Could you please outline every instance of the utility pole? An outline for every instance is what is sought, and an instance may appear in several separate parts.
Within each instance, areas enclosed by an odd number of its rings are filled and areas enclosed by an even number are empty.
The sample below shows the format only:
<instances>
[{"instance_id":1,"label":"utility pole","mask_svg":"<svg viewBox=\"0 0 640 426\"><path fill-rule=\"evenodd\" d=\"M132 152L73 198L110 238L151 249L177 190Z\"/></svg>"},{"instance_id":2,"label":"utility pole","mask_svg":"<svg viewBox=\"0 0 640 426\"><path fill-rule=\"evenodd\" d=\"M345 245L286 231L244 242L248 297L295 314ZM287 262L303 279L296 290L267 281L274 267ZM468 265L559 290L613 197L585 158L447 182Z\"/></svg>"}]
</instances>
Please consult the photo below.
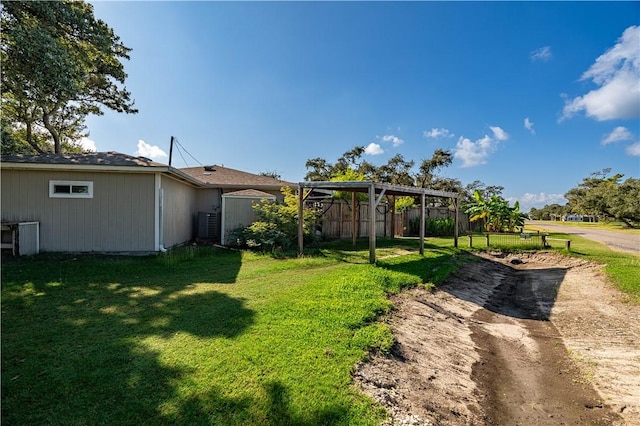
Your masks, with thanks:
<instances>
[{"instance_id":1,"label":"utility pole","mask_svg":"<svg viewBox=\"0 0 640 426\"><path fill-rule=\"evenodd\" d=\"M169 164L170 167L172 163L172 154L174 142L174 138L175 137L171 136L170 143Z\"/></svg>"}]
</instances>

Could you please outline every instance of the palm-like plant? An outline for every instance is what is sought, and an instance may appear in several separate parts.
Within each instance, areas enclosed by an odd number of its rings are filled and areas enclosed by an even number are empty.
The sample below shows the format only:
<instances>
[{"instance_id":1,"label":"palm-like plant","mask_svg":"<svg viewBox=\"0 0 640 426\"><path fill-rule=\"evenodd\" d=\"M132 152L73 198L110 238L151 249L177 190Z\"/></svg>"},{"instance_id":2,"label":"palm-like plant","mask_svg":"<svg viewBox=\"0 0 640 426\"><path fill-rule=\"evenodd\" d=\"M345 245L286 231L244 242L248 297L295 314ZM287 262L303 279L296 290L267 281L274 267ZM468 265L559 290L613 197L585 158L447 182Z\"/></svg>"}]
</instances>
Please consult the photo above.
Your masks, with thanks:
<instances>
[{"instance_id":1,"label":"palm-like plant","mask_svg":"<svg viewBox=\"0 0 640 426\"><path fill-rule=\"evenodd\" d=\"M519 207L519 203L520 202L516 201L513 208L509 209L511 210L509 215L508 222L508 228L509 232L515 232L516 228L524 228L525 219L528 217L525 213L521 212Z\"/></svg>"},{"instance_id":2,"label":"palm-like plant","mask_svg":"<svg viewBox=\"0 0 640 426\"><path fill-rule=\"evenodd\" d=\"M487 200L485 200L479 190L475 190L473 194L473 202L464 206L466 213L470 215L470 221L474 222L478 220L483 220L485 232L500 232L507 230L510 232L514 232L516 228L523 226L526 215L519 210L519 204L516 200L514 207L510 207L508 202L501 197L494 194Z\"/></svg>"},{"instance_id":3,"label":"palm-like plant","mask_svg":"<svg viewBox=\"0 0 640 426\"><path fill-rule=\"evenodd\" d=\"M483 198L479 190L474 190L473 197L474 201L464 206L465 211L470 217L469 221L474 222L478 220L483 220L483 225L484 229L488 231L488 219L491 212L488 205Z\"/></svg>"}]
</instances>

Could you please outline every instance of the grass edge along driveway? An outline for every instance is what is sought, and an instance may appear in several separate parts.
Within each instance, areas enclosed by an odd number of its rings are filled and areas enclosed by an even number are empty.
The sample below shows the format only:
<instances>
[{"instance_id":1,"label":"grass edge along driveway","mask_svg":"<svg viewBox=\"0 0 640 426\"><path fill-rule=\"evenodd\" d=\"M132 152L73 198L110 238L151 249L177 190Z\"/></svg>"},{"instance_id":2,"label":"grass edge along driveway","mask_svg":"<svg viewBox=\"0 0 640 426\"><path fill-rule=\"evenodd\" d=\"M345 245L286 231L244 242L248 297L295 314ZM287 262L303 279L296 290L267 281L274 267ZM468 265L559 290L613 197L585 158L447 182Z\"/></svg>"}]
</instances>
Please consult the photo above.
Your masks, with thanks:
<instances>
[{"instance_id":1,"label":"grass edge along driveway","mask_svg":"<svg viewBox=\"0 0 640 426\"><path fill-rule=\"evenodd\" d=\"M249 253L203 250L178 252L171 255L146 258L48 255L5 261L2 268L2 417L4 424L182 424L259 425L378 424L387 416L383 409L351 386L351 370L371 349L388 350L394 341L388 326L376 320L392 308L386 295L406 287L441 280L456 267L456 250L434 247L422 257L414 253L385 258L385 248L380 249L378 266L358 262L358 255L365 259L368 251L329 250L322 256L283 260Z\"/></svg>"}]
</instances>

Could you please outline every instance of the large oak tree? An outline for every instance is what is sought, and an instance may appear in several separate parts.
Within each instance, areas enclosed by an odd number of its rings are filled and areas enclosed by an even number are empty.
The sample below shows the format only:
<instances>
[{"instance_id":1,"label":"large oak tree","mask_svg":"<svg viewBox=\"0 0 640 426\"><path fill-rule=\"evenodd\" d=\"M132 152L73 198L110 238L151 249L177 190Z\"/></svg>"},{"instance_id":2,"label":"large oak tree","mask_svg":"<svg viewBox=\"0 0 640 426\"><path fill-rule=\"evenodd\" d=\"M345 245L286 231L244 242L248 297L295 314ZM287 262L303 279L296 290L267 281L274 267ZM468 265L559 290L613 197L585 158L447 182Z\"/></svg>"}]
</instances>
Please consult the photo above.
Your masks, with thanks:
<instances>
[{"instance_id":1,"label":"large oak tree","mask_svg":"<svg viewBox=\"0 0 640 426\"><path fill-rule=\"evenodd\" d=\"M92 5L81 1L56 1L52 2L28 1L3 1L1 15L2 27L0 49L2 65L2 125L3 141L3 151L23 150L26 145L38 153L53 152L60 153L83 135L85 119L90 114L102 115L104 107L119 112L136 113L131 95L124 85L127 76L122 61L129 58L130 50L104 21L95 18ZM5 138L12 144L4 144Z\"/></svg>"},{"instance_id":2,"label":"large oak tree","mask_svg":"<svg viewBox=\"0 0 640 426\"><path fill-rule=\"evenodd\" d=\"M585 178L577 187L570 190L565 195L573 212L599 216L605 219L619 220L631 227L640 225L640 179L629 178L622 182L623 174L608 175L612 169L605 169L599 172L595 172Z\"/></svg>"}]
</instances>

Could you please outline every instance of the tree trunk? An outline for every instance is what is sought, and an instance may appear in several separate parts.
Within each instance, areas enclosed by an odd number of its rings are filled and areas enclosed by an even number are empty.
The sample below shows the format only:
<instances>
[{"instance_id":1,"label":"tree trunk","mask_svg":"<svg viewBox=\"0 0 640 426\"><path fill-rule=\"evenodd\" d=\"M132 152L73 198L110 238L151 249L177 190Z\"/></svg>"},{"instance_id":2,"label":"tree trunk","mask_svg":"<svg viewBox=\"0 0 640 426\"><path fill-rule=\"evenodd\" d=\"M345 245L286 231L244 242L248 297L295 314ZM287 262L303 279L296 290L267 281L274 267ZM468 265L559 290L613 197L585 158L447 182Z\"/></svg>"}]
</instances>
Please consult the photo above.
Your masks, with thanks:
<instances>
[{"instance_id":1,"label":"tree trunk","mask_svg":"<svg viewBox=\"0 0 640 426\"><path fill-rule=\"evenodd\" d=\"M43 123L46 129L48 130L52 137L54 142L54 153L61 153L61 148L60 137L58 132L51 123L51 118L49 114L43 111Z\"/></svg>"},{"instance_id":2,"label":"tree trunk","mask_svg":"<svg viewBox=\"0 0 640 426\"><path fill-rule=\"evenodd\" d=\"M39 154L44 154L44 151L39 147L37 143L33 141L32 124L33 123L27 122L26 125L26 140L29 145Z\"/></svg>"}]
</instances>

